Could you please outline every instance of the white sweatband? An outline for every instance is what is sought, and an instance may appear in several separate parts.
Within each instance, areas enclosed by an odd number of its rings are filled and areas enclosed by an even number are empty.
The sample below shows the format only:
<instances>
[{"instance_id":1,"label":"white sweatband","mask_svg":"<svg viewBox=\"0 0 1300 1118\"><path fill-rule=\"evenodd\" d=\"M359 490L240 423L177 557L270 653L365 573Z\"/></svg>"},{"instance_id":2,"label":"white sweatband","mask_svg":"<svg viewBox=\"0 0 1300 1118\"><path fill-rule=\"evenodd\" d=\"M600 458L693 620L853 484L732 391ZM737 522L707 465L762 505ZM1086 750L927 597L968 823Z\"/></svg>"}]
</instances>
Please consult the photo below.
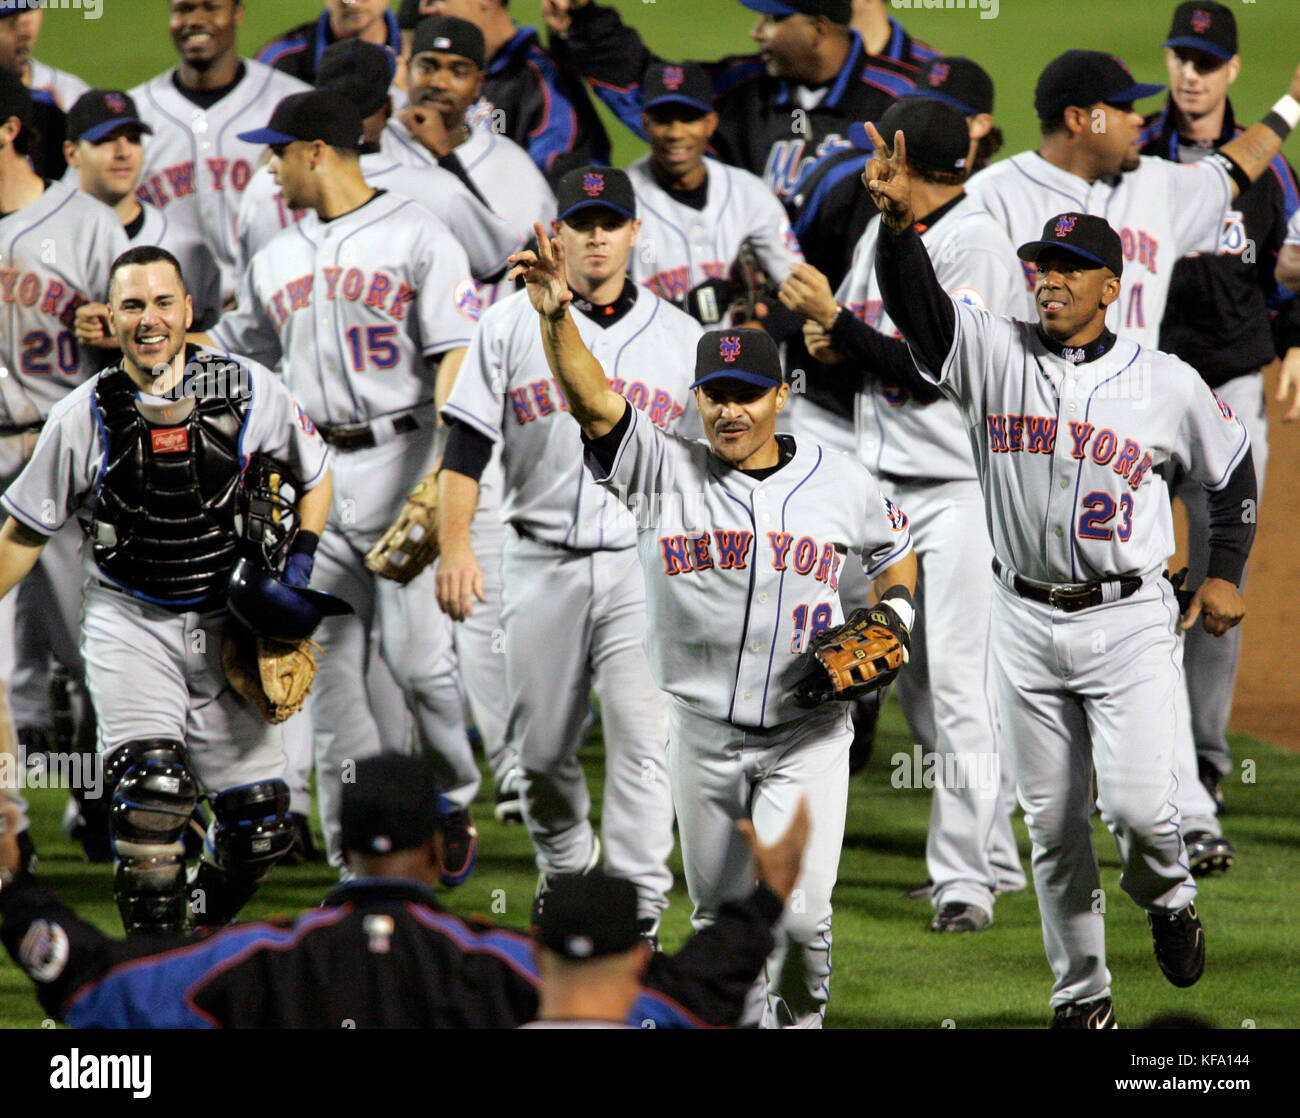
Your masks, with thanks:
<instances>
[{"instance_id":1,"label":"white sweatband","mask_svg":"<svg viewBox=\"0 0 1300 1118\"><path fill-rule=\"evenodd\" d=\"M915 609L912 603L900 597L894 597L881 601L880 606L889 608L899 619L905 629L910 633L915 619Z\"/></svg>"},{"instance_id":2,"label":"white sweatband","mask_svg":"<svg viewBox=\"0 0 1300 1118\"><path fill-rule=\"evenodd\" d=\"M1300 101L1289 94L1283 96L1271 109L1282 117L1293 130L1300 125Z\"/></svg>"}]
</instances>

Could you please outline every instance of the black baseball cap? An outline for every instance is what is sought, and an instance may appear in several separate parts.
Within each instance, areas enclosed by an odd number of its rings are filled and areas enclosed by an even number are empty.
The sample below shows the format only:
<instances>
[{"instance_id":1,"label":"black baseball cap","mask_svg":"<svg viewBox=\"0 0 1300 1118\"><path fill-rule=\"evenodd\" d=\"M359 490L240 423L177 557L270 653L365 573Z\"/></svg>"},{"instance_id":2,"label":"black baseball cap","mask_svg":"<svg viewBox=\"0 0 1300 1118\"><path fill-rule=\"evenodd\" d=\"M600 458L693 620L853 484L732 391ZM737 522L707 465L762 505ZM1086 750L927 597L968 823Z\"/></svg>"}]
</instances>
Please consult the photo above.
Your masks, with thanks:
<instances>
[{"instance_id":1,"label":"black baseball cap","mask_svg":"<svg viewBox=\"0 0 1300 1118\"><path fill-rule=\"evenodd\" d=\"M363 41L354 36L331 43L322 53L317 68L315 88L332 90L354 103L363 118L371 116L387 103L391 83L396 72L397 57L388 46Z\"/></svg>"},{"instance_id":2,"label":"black baseball cap","mask_svg":"<svg viewBox=\"0 0 1300 1118\"><path fill-rule=\"evenodd\" d=\"M541 944L559 956L576 961L589 960L630 951L640 942L638 924L636 887L628 879L611 876L598 869L584 873L553 876L537 921L536 936Z\"/></svg>"},{"instance_id":3,"label":"black baseball cap","mask_svg":"<svg viewBox=\"0 0 1300 1118\"><path fill-rule=\"evenodd\" d=\"M420 20L416 26L411 51L412 57L425 52L437 52L448 53L468 58L481 70L486 66L486 45L483 33L477 26L469 21L449 16L434 16Z\"/></svg>"},{"instance_id":4,"label":"black baseball cap","mask_svg":"<svg viewBox=\"0 0 1300 1118\"><path fill-rule=\"evenodd\" d=\"M1040 240L1026 243L1018 248L1017 255L1023 260L1036 262L1040 255L1049 250L1065 250L1098 266L1108 267L1117 277L1122 275L1123 265L1122 243L1119 234L1101 217L1074 212L1068 212L1053 217L1044 224Z\"/></svg>"},{"instance_id":5,"label":"black baseball cap","mask_svg":"<svg viewBox=\"0 0 1300 1118\"><path fill-rule=\"evenodd\" d=\"M432 839L440 824L436 791L436 773L431 762L425 758L398 754L384 754L356 761L352 781L342 783L340 815L343 848L362 854L385 854L418 847Z\"/></svg>"},{"instance_id":6,"label":"black baseball cap","mask_svg":"<svg viewBox=\"0 0 1300 1118\"><path fill-rule=\"evenodd\" d=\"M562 221L582 209L599 207L612 210L628 218L636 218L636 198L629 179L624 171L607 167L589 165L569 171L561 179L556 188L557 220Z\"/></svg>"},{"instance_id":7,"label":"black baseball cap","mask_svg":"<svg viewBox=\"0 0 1300 1118\"><path fill-rule=\"evenodd\" d=\"M687 62L678 64L656 63L648 68L642 81L643 109L648 111L660 105L678 104L697 109L701 115L714 111L714 104L712 84L703 68L696 63Z\"/></svg>"},{"instance_id":8,"label":"black baseball cap","mask_svg":"<svg viewBox=\"0 0 1300 1118\"><path fill-rule=\"evenodd\" d=\"M132 127L145 134L153 134L153 129L139 118L137 106L128 93L115 90L93 89L83 94L69 109L66 119L66 135L69 140L97 143L112 132L123 127Z\"/></svg>"},{"instance_id":9,"label":"black baseball cap","mask_svg":"<svg viewBox=\"0 0 1300 1118\"><path fill-rule=\"evenodd\" d=\"M422 18L435 14L434 5L438 0L403 0L397 16L399 30L413 30Z\"/></svg>"},{"instance_id":10,"label":"black baseball cap","mask_svg":"<svg viewBox=\"0 0 1300 1118\"><path fill-rule=\"evenodd\" d=\"M918 73L915 90L904 96L909 97L929 98L949 104L967 117L992 112L994 107L994 84L988 73L971 59L961 56L945 56L928 61Z\"/></svg>"},{"instance_id":11,"label":"black baseball cap","mask_svg":"<svg viewBox=\"0 0 1300 1118\"><path fill-rule=\"evenodd\" d=\"M961 111L945 101L909 96L896 101L875 126L886 143L892 144L895 133L900 130L905 134L907 162L920 169L946 173L958 174L966 171L970 145L969 131L965 116ZM848 130L848 138L857 148L870 151L875 147L868 138L863 124L855 122Z\"/></svg>"},{"instance_id":12,"label":"black baseball cap","mask_svg":"<svg viewBox=\"0 0 1300 1118\"><path fill-rule=\"evenodd\" d=\"M692 389L711 381L721 379L734 379L765 388L774 388L783 383L781 360L776 344L768 333L751 327L731 330L715 330L704 333L697 342L695 369L696 380L690 385Z\"/></svg>"},{"instance_id":13,"label":"black baseball cap","mask_svg":"<svg viewBox=\"0 0 1300 1118\"><path fill-rule=\"evenodd\" d=\"M1039 76L1035 92L1035 108L1040 121L1056 121L1069 106L1084 108L1103 102L1114 105L1127 105L1165 90L1163 85L1136 82L1127 67L1119 58L1099 51L1069 50L1049 63Z\"/></svg>"},{"instance_id":14,"label":"black baseball cap","mask_svg":"<svg viewBox=\"0 0 1300 1118\"><path fill-rule=\"evenodd\" d=\"M33 107L31 95L19 76L6 69L0 68L0 123L16 116L24 127L31 127L33 123Z\"/></svg>"},{"instance_id":15,"label":"black baseball cap","mask_svg":"<svg viewBox=\"0 0 1300 1118\"><path fill-rule=\"evenodd\" d=\"M1174 12L1168 39L1161 45L1170 48L1185 48L1203 51L1226 62L1238 53L1237 26L1233 12L1223 4L1210 0L1193 0L1179 5Z\"/></svg>"},{"instance_id":16,"label":"black baseball cap","mask_svg":"<svg viewBox=\"0 0 1300 1118\"><path fill-rule=\"evenodd\" d=\"M812 16L825 16L833 22L848 26L852 17L852 0L740 0L741 5L763 14L783 17L796 14L802 14Z\"/></svg>"},{"instance_id":17,"label":"black baseball cap","mask_svg":"<svg viewBox=\"0 0 1300 1118\"><path fill-rule=\"evenodd\" d=\"M354 103L335 90L310 90L287 96L278 103L266 127L238 134L239 139L249 143L275 145L299 141L322 141L334 147L359 149L364 125L360 111Z\"/></svg>"},{"instance_id":18,"label":"black baseball cap","mask_svg":"<svg viewBox=\"0 0 1300 1118\"><path fill-rule=\"evenodd\" d=\"M41 5L41 0L0 0L0 19L12 16L17 16L38 9Z\"/></svg>"}]
</instances>

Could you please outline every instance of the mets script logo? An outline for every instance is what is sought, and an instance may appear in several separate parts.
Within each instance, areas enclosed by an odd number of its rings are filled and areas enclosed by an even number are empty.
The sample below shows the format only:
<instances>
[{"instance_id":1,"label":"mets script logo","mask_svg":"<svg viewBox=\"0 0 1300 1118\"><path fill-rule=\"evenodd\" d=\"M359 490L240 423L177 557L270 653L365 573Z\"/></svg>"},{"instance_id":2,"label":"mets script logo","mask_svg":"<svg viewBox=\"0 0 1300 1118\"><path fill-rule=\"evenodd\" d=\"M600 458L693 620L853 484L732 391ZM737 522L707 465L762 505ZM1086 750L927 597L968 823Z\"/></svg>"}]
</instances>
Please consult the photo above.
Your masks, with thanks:
<instances>
[{"instance_id":1,"label":"mets script logo","mask_svg":"<svg viewBox=\"0 0 1300 1118\"><path fill-rule=\"evenodd\" d=\"M1064 238L1074 230L1077 219L1075 216L1063 216L1057 221L1054 232L1056 237L1060 238Z\"/></svg>"},{"instance_id":2,"label":"mets script logo","mask_svg":"<svg viewBox=\"0 0 1300 1118\"><path fill-rule=\"evenodd\" d=\"M126 103L124 97L117 93L107 93L104 99L106 105L112 112L120 114L126 111Z\"/></svg>"},{"instance_id":3,"label":"mets script logo","mask_svg":"<svg viewBox=\"0 0 1300 1118\"><path fill-rule=\"evenodd\" d=\"M741 339L736 336L724 336L720 341L720 355L727 363L734 362L739 355L741 350Z\"/></svg>"},{"instance_id":4,"label":"mets script logo","mask_svg":"<svg viewBox=\"0 0 1300 1118\"><path fill-rule=\"evenodd\" d=\"M1198 9L1193 12L1191 22L1192 28L1196 34L1202 34L1211 27L1212 18L1211 11Z\"/></svg>"},{"instance_id":5,"label":"mets script logo","mask_svg":"<svg viewBox=\"0 0 1300 1118\"><path fill-rule=\"evenodd\" d=\"M684 71L682 67L678 66L669 66L665 68L663 76L663 83L666 88L671 91L675 91L679 89L683 83L684 79Z\"/></svg>"},{"instance_id":6,"label":"mets script logo","mask_svg":"<svg viewBox=\"0 0 1300 1118\"><path fill-rule=\"evenodd\" d=\"M908 527L908 519L905 513L895 504L881 493L881 498L892 530L899 533Z\"/></svg>"},{"instance_id":7,"label":"mets script logo","mask_svg":"<svg viewBox=\"0 0 1300 1118\"><path fill-rule=\"evenodd\" d=\"M591 197L597 197L604 189L604 178L603 173L599 173L591 172L584 175L583 184L584 191Z\"/></svg>"},{"instance_id":8,"label":"mets script logo","mask_svg":"<svg viewBox=\"0 0 1300 1118\"><path fill-rule=\"evenodd\" d=\"M949 65L945 63L937 63L931 69L928 80L930 85L936 88L942 85L947 79L949 75L950 69Z\"/></svg>"}]
</instances>

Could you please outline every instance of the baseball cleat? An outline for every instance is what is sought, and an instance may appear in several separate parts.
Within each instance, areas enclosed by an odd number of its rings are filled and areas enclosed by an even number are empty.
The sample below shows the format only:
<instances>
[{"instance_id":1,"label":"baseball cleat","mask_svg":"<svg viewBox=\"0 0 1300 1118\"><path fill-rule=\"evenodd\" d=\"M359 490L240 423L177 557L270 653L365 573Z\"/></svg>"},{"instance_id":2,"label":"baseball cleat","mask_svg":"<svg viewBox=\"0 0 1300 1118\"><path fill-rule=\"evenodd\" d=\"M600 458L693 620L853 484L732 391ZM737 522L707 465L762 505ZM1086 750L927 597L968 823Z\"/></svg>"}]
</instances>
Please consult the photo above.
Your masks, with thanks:
<instances>
[{"instance_id":1,"label":"baseball cleat","mask_svg":"<svg viewBox=\"0 0 1300 1118\"><path fill-rule=\"evenodd\" d=\"M1215 804L1216 815L1222 815L1225 810L1224 794L1222 788L1222 775L1210 764L1203 760L1198 763L1199 777L1201 782Z\"/></svg>"},{"instance_id":2,"label":"baseball cleat","mask_svg":"<svg viewBox=\"0 0 1300 1118\"><path fill-rule=\"evenodd\" d=\"M982 931L992 924L992 916L977 906L955 902L950 902L942 905L929 924L929 931L936 932L966 933Z\"/></svg>"},{"instance_id":3,"label":"baseball cleat","mask_svg":"<svg viewBox=\"0 0 1300 1118\"><path fill-rule=\"evenodd\" d=\"M1080 1003L1069 1003L1055 1009L1051 1029L1105 1030L1118 1029L1111 998L1107 996Z\"/></svg>"},{"instance_id":4,"label":"baseball cleat","mask_svg":"<svg viewBox=\"0 0 1300 1118\"><path fill-rule=\"evenodd\" d=\"M519 785L520 776L517 769L511 768L502 778L497 790L494 811L495 819L504 824L523 824L522 794Z\"/></svg>"},{"instance_id":5,"label":"baseball cleat","mask_svg":"<svg viewBox=\"0 0 1300 1118\"><path fill-rule=\"evenodd\" d=\"M648 945L653 952L660 952L660 945L658 935L660 923L659 918L646 916L638 919L637 925L639 938Z\"/></svg>"},{"instance_id":6,"label":"baseball cleat","mask_svg":"<svg viewBox=\"0 0 1300 1118\"><path fill-rule=\"evenodd\" d=\"M539 873L531 914L531 924L535 927L539 924L545 896L550 890L550 882L546 873ZM593 844L592 851L586 864L578 873L585 875L593 870L599 865L602 852L599 836L593 836ZM657 922L654 931L657 935Z\"/></svg>"},{"instance_id":7,"label":"baseball cleat","mask_svg":"<svg viewBox=\"0 0 1300 1118\"><path fill-rule=\"evenodd\" d=\"M932 879L927 878L926 880L910 888L905 894L906 899L913 900L927 900L931 897L934 884Z\"/></svg>"},{"instance_id":8,"label":"baseball cleat","mask_svg":"<svg viewBox=\"0 0 1300 1118\"><path fill-rule=\"evenodd\" d=\"M1217 873L1224 873L1231 869L1235 861L1235 851L1230 841L1224 837L1211 835L1207 832L1192 832L1187 835L1185 840L1190 871L1192 875L1199 878Z\"/></svg>"},{"instance_id":9,"label":"baseball cleat","mask_svg":"<svg viewBox=\"0 0 1300 1118\"><path fill-rule=\"evenodd\" d=\"M293 843L288 854L280 860L280 865L302 865L323 861L323 856L316 846L309 819L302 813L291 812L290 816L293 832ZM191 826L195 825L192 819Z\"/></svg>"},{"instance_id":10,"label":"baseball cleat","mask_svg":"<svg viewBox=\"0 0 1300 1118\"><path fill-rule=\"evenodd\" d=\"M1197 982L1203 973L1205 961L1205 938L1202 926L1193 903L1173 913L1148 913L1148 921L1151 928L1157 962L1168 981L1177 987L1189 987Z\"/></svg>"},{"instance_id":11,"label":"baseball cleat","mask_svg":"<svg viewBox=\"0 0 1300 1118\"><path fill-rule=\"evenodd\" d=\"M439 872L440 882L447 887L455 887L464 883L470 876L475 866L477 854L477 835L469 809L457 808L439 795L439 811L443 850L442 867Z\"/></svg>"}]
</instances>

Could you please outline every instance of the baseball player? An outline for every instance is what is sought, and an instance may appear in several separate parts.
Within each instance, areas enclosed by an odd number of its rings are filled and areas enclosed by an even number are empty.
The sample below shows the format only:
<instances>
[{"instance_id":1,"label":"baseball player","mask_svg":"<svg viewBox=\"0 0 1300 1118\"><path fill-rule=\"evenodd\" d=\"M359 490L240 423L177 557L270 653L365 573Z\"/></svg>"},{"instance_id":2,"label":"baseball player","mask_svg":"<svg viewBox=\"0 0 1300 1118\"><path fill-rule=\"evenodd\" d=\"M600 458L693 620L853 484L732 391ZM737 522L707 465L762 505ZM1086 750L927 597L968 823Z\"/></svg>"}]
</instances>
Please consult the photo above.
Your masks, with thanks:
<instances>
[{"instance_id":1,"label":"baseball player","mask_svg":"<svg viewBox=\"0 0 1300 1118\"><path fill-rule=\"evenodd\" d=\"M975 932L993 922L994 894L1023 888L1025 881L1010 821L1015 779L999 748L996 713L989 699L988 623L993 591L987 572L994 554L984 524L984 509L965 425L956 407L931 390L918 397L897 381L881 374L880 361L863 362L866 379L859 394L857 453L891 500L907 510L919 565L918 598L924 605L923 637L913 629L909 667L897 683L905 712L912 722L917 698L933 706L935 749L954 778L935 784L925 856L935 914L929 926L935 932ZM987 310L1019 308L1023 278L1005 233L963 195L970 144L967 123L959 110L936 100L908 97L896 102L880 123L886 135L900 129L910 136L908 168L921 237L943 288L956 298ZM782 299L829 338L842 313L841 336L854 318L886 337L895 331L884 312L874 268L880 221L869 223L855 251L852 269L834 297L824 277L807 266L797 270L782 290ZM929 686L915 696L911 690L918 669L929 676Z\"/></svg>"},{"instance_id":2,"label":"baseball player","mask_svg":"<svg viewBox=\"0 0 1300 1118\"><path fill-rule=\"evenodd\" d=\"M719 125L711 146L717 157L759 176L783 200L815 157L845 143L849 124L880 116L894 99L912 89L916 66L908 60L868 54L857 31L850 29L851 0L740 0L761 16L752 34L761 51L703 64L713 82ZM641 136L642 84L647 67L657 60L634 29L626 26L615 9L585 0L547 0L542 9L549 29L564 40L574 62L612 112L629 128Z\"/></svg>"},{"instance_id":3,"label":"baseball player","mask_svg":"<svg viewBox=\"0 0 1300 1118\"><path fill-rule=\"evenodd\" d=\"M652 150L628 168L643 223L637 251L631 257L629 271L632 279L687 310L706 326L719 322L727 312L727 282L743 244L749 243L772 284L779 285L802 258L781 204L755 175L706 157L706 150L718 124L712 87L704 70L695 63L653 65L647 70L643 86L643 126Z\"/></svg>"},{"instance_id":4,"label":"baseball player","mask_svg":"<svg viewBox=\"0 0 1300 1118\"><path fill-rule=\"evenodd\" d=\"M845 819L851 727L845 706L836 702L805 711L793 699L809 638L841 621L837 589L840 566L857 552L883 603L880 612L910 626L916 565L905 516L881 494L865 469L849 458L774 433L776 415L788 396L775 343L762 330L713 331L700 336L693 361L695 398L708 442L686 440L660 430L610 386L598 354L588 348L569 308L574 299L563 281L570 244L539 239L539 253L521 253L521 266L547 358L582 433L588 469L637 516L637 551L647 590L646 647L656 682L671 696L667 755L695 926L710 924L721 906L752 888L753 865L734 824L747 818L760 836L783 829L803 796L816 822L797 887L804 903L783 918L783 931L802 958L786 962L786 944L780 943L741 1020L749 1025L820 1027L829 995L831 906Z\"/></svg>"},{"instance_id":5,"label":"baseball player","mask_svg":"<svg viewBox=\"0 0 1300 1118\"><path fill-rule=\"evenodd\" d=\"M966 192L1007 230L1015 244L1035 239L1044 221L1064 208L1105 217L1119 233L1131 278L1107 315L1109 328L1153 351L1157 346L1175 261L1191 252L1217 253L1221 248L1229 204L1253 181L1265 173L1294 124L1300 121L1300 69L1292 77L1291 90L1260 123L1197 162L1184 164L1138 154L1142 118L1132 104L1164 88L1135 82L1123 62L1103 52L1070 50L1053 60L1038 77L1034 104L1044 132L1037 151L1020 153L981 172L971 180ZM1179 806L1186 833L1198 836L1190 853L1199 870L1229 867L1235 851L1222 833L1213 800L1200 781L1185 688L1176 697L1181 712L1178 724ZM1027 279L1025 304L1033 309L1031 285Z\"/></svg>"},{"instance_id":6,"label":"baseball player","mask_svg":"<svg viewBox=\"0 0 1300 1118\"><path fill-rule=\"evenodd\" d=\"M386 49L351 38L325 48L317 71L317 88L330 89L352 98L365 121L360 165L369 184L417 200L437 216L453 231L465 250L475 279L483 283L497 280L506 272L506 258L523 243L500 217L455 174L422 158L414 162L404 146L391 141L389 84L393 73L393 58ZM302 217L304 212L287 207L268 167L258 167L240 201L236 225L240 261L247 261L277 233Z\"/></svg>"},{"instance_id":7,"label":"baseball player","mask_svg":"<svg viewBox=\"0 0 1300 1118\"><path fill-rule=\"evenodd\" d=\"M292 840L279 731L232 691L222 666L227 593L241 540L236 527L242 476L253 455L268 454L297 480L296 527L289 564L309 579L312 547L324 527L330 496L327 450L278 380L262 366L234 364L184 346L193 311L175 258L159 247L141 246L115 259L109 274L110 321L123 357L54 404L30 462L0 500L8 516L0 533L0 594L7 594L33 568L47 540L75 516L85 521L89 537L83 651L98 722L116 859L114 887L126 931L179 932L187 922L182 836L200 792L212 801L213 823L193 879L194 919L204 925L231 920Z\"/></svg>"},{"instance_id":8,"label":"baseball player","mask_svg":"<svg viewBox=\"0 0 1300 1118\"><path fill-rule=\"evenodd\" d=\"M44 12L38 5L41 0L31 0L24 12L19 5L16 10L20 13L9 28L0 27L0 42L8 35L13 35L12 52L15 60L22 64L21 77L36 99L46 95L65 113L89 87L85 81L76 75L37 60L32 54L41 34ZM7 49L0 45L0 58ZM6 7L0 4L0 13Z\"/></svg>"},{"instance_id":9,"label":"baseball player","mask_svg":"<svg viewBox=\"0 0 1300 1118\"><path fill-rule=\"evenodd\" d=\"M268 43L257 55L258 61L309 84L318 84L317 73L325 52L332 44L352 39L388 48L394 58L402 49L397 17L388 8L386 0L325 0L325 10L317 19L299 25Z\"/></svg>"},{"instance_id":10,"label":"baseball player","mask_svg":"<svg viewBox=\"0 0 1300 1118\"><path fill-rule=\"evenodd\" d=\"M260 148L238 139L240 125L289 94L306 89L306 84L255 61L238 57L235 40L244 12L242 0L169 0L169 33L180 60L178 65L130 91L143 119L154 131L146 150L138 196L163 211L171 222L197 231L222 267L222 299L233 296L238 280L235 226L239 197L247 187L260 156Z\"/></svg>"},{"instance_id":11,"label":"baseball player","mask_svg":"<svg viewBox=\"0 0 1300 1118\"><path fill-rule=\"evenodd\" d=\"M403 586L377 577L363 564L366 553L402 509L406 495L431 467L435 452L434 377L459 363L477 312L476 294L463 251L444 224L415 202L369 187L359 167L362 120L355 105L331 91L308 91L282 100L265 128L241 133L242 143L272 146L271 170L289 206L313 211L254 255L243 277L238 307L210 331L214 346L282 366L286 383L300 400L304 413L336 450L334 504L317 556L316 584L354 604L356 616L327 617L317 635L325 656L310 708L314 732L320 812L331 862L340 866L338 799L348 763L381 750L380 736L367 698L364 670L367 635L377 617L383 658L405 694L420 751L436 760L446 807L446 832L459 836L448 852L449 875L463 881L472 869L477 843L469 812L480 779L466 736L450 624L435 610L432 574Z\"/></svg>"},{"instance_id":12,"label":"baseball player","mask_svg":"<svg viewBox=\"0 0 1300 1118\"><path fill-rule=\"evenodd\" d=\"M99 360L91 348L78 345L74 318L79 307L102 299L108 288L108 265L129 246L122 226L111 210L67 183L45 183L28 164L33 116L31 95L15 74L0 68L0 322L0 487L9 484L20 472L52 407L83 380ZM81 607L80 531L72 524L52 538L31 581L42 630L74 677L82 676L78 647ZM15 676L14 629L15 595L0 603L0 680ZM25 732L49 728L48 691L37 688L22 713Z\"/></svg>"},{"instance_id":13,"label":"baseball player","mask_svg":"<svg viewBox=\"0 0 1300 1118\"><path fill-rule=\"evenodd\" d=\"M995 315L950 297L939 284L914 224L904 133L896 133L892 148L869 126L876 152L863 178L883 213L876 263L884 308L909 344L922 377L938 386L962 411L979 469L995 556L991 638L999 712L1033 846L1033 868L1047 954L1053 973L1053 1028L1114 1028L1115 1024L1090 823L1095 772L1097 807L1119 846L1123 890L1148 913L1158 964L1172 985L1195 984L1205 967L1205 945L1175 797L1180 608L1172 585L1160 573L1174 546L1168 492L1156 466L1174 459L1210 491L1212 531L1209 573L1181 613L1184 630L1200 620L1217 635L1240 622L1245 608L1237 587L1254 535L1255 478L1246 428L1188 365L1106 329L1106 312L1123 297L1124 239L1100 217L1076 212L1057 215L1017 255L1036 266L1037 324Z\"/></svg>"},{"instance_id":14,"label":"baseball player","mask_svg":"<svg viewBox=\"0 0 1300 1118\"><path fill-rule=\"evenodd\" d=\"M553 187L568 170L587 164L607 165L610 159L610 141L588 93L563 44L552 37L549 48L542 45L537 28L516 25L508 10L508 0L403 0L398 18L409 57L409 41L421 19L435 14L471 21L485 37L486 69L483 91L491 130L521 146Z\"/></svg>"},{"instance_id":15,"label":"baseball player","mask_svg":"<svg viewBox=\"0 0 1300 1118\"><path fill-rule=\"evenodd\" d=\"M1275 276L1279 284L1294 292L1300 291L1300 212L1293 214L1288 226L1285 243L1279 253ZM1292 408L1286 418L1293 419L1300 404L1300 400ZM1280 385L1278 399L1286 399Z\"/></svg>"},{"instance_id":16,"label":"baseball player","mask_svg":"<svg viewBox=\"0 0 1300 1118\"><path fill-rule=\"evenodd\" d=\"M910 35L899 22L890 15L886 0L852 0L852 13L850 25L861 36L867 53L907 63L919 68L939 56L940 52Z\"/></svg>"},{"instance_id":17,"label":"baseball player","mask_svg":"<svg viewBox=\"0 0 1300 1118\"><path fill-rule=\"evenodd\" d=\"M1300 211L1300 191L1291 165L1280 155L1271 160L1270 169L1237 197L1226 218L1220 252L1176 260L1160 332L1160 348L1189 362L1247 426L1261 495L1268 456L1268 428L1264 398L1264 372L1287 353L1277 348L1269 308L1277 308L1279 332L1293 333L1300 324L1297 304L1288 293L1275 291L1274 267L1291 214ZM1177 6L1164 48L1170 79L1170 98L1161 112L1147 116L1142 153L1185 163L1195 161L1241 133L1226 92L1240 71L1235 16L1224 4L1197 0ZM1201 779L1221 810L1223 802L1222 783L1233 769L1225 730L1230 719L1241 637L1239 628L1216 640L1194 628L1187 634L1184 653L1193 731ZM1196 585L1205 575L1208 516L1204 492L1195 484L1171 478L1171 490L1188 509L1189 583ZM1288 359L1300 363L1299 348Z\"/></svg>"},{"instance_id":18,"label":"baseball player","mask_svg":"<svg viewBox=\"0 0 1300 1118\"><path fill-rule=\"evenodd\" d=\"M60 101L53 92L34 84L30 57L39 29L40 13L25 0L0 0L0 70L10 72L25 85L31 87L32 103L32 123L35 139L28 154L36 171L48 179L59 179L66 169L61 148L64 135L64 112L67 106Z\"/></svg>"},{"instance_id":19,"label":"baseball player","mask_svg":"<svg viewBox=\"0 0 1300 1118\"><path fill-rule=\"evenodd\" d=\"M504 478L501 514L507 526L501 570L506 689L510 697L505 741L518 759L524 820L537 849L540 895L549 875L580 871L600 860L601 845L588 821L589 798L578 754L593 684L601 705L606 761L602 826L607 869L636 883L644 932L653 937L672 877L665 864L673 844L671 799L665 767L666 700L652 680L641 641L645 624L645 588L636 563L633 519L582 471L577 431L564 417L566 398L551 376L527 294L518 292L486 310L442 413L451 428L439 480L438 604L458 622L478 611L483 575L469 535L481 474L499 441ZM593 167L573 171L559 183L559 234L568 247L567 281L574 291L581 329L614 384L652 424L672 429L689 420L685 363L700 329L693 319L629 281L625 270L638 233L635 196L624 172Z\"/></svg>"}]
</instances>

